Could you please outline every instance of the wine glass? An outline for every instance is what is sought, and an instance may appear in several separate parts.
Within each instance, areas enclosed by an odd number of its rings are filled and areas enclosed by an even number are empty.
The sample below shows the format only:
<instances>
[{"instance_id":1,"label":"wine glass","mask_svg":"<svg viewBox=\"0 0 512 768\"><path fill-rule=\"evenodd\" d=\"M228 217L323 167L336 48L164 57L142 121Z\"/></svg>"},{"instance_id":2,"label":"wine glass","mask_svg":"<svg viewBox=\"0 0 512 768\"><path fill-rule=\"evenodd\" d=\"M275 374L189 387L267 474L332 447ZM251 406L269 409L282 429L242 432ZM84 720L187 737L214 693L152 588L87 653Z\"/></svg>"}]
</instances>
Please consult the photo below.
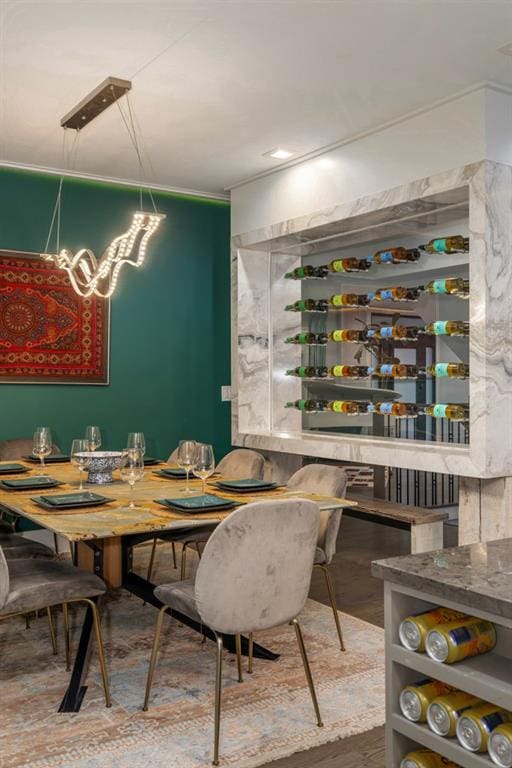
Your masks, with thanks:
<instances>
[{"instance_id":1,"label":"wine glass","mask_svg":"<svg viewBox=\"0 0 512 768\"><path fill-rule=\"evenodd\" d=\"M196 456L197 443L192 440L182 440L179 444L177 460L178 465L186 471L186 484L185 493L193 493L195 492L189 488L189 474L195 462Z\"/></svg>"},{"instance_id":2,"label":"wine glass","mask_svg":"<svg viewBox=\"0 0 512 768\"><path fill-rule=\"evenodd\" d=\"M129 509L135 509L134 496L134 488L135 482L142 480L144 473L144 466L143 455L141 451L137 449L125 449L122 453L120 468L120 473L121 479L129 484L130 488L130 500Z\"/></svg>"},{"instance_id":3,"label":"wine glass","mask_svg":"<svg viewBox=\"0 0 512 768\"><path fill-rule=\"evenodd\" d=\"M129 433L127 443L127 449L134 449L138 450L144 455L146 451L146 447L144 434L141 432L133 432Z\"/></svg>"},{"instance_id":4,"label":"wine glass","mask_svg":"<svg viewBox=\"0 0 512 768\"><path fill-rule=\"evenodd\" d=\"M37 427L33 437L33 454L39 458L41 462L41 474L45 476L45 468L44 457L50 455L52 451L52 437L50 427Z\"/></svg>"},{"instance_id":5,"label":"wine glass","mask_svg":"<svg viewBox=\"0 0 512 768\"><path fill-rule=\"evenodd\" d=\"M89 441L86 439L73 439L71 449L71 462L76 466L77 466L80 472L80 482L79 491L83 491L83 471L87 462L87 454L89 451Z\"/></svg>"},{"instance_id":6,"label":"wine glass","mask_svg":"<svg viewBox=\"0 0 512 768\"><path fill-rule=\"evenodd\" d=\"M196 459L192 470L194 475L202 480L202 493L205 494L206 490L206 480L215 472L215 462L213 449L211 445L199 443L196 449Z\"/></svg>"},{"instance_id":7,"label":"wine glass","mask_svg":"<svg viewBox=\"0 0 512 768\"><path fill-rule=\"evenodd\" d=\"M102 442L100 428L97 426L87 426L86 429L85 438L88 442L88 451L94 451L101 446Z\"/></svg>"}]
</instances>

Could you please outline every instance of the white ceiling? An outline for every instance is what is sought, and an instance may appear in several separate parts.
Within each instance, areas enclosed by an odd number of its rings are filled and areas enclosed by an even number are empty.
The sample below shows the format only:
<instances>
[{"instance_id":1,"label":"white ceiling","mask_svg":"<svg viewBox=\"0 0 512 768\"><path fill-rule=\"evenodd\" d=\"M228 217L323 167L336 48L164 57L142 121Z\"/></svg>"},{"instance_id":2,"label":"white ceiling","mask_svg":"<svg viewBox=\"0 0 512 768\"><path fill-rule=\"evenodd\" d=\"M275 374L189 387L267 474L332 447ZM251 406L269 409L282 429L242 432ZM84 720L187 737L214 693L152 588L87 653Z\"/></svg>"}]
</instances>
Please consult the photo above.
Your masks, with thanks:
<instances>
[{"instance_id":1,"label":"white ceiling","mask_svg":"<svg viewBox=\"0 0 512 768\"><path fill-rule=\"evenodd\" d=\"M304 154L372 127L480 81L490 79L512 84L512 59L495 51L512 40L512 0L394 0L366 1L283 0L184 2L140 2L72 0L51 1L0 0L0 161L53 168L63 167L63 135L59 119L107 75L133 79L132 103L152 162L151 181L160 185L220 193L238 181L280 164L261 154L279 144ZM137 162L116 106L111 108L82 131L75 170L85 173L128 180L138 178Z\"/></svg>"}]
</instances>

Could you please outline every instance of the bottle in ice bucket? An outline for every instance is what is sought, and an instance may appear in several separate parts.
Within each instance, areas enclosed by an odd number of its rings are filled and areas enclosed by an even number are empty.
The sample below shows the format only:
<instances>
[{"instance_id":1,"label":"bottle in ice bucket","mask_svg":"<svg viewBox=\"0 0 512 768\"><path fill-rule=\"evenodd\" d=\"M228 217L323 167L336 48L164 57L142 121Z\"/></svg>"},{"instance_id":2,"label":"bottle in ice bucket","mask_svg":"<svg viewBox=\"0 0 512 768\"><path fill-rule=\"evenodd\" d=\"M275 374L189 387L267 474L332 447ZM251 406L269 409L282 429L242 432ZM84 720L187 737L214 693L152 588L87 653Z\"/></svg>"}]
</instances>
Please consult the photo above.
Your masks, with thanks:
<instances>
[{"instance_id":1,"label":"bottle in ice bucket","mask_svg":"<svg viewBox=\"0 0 512 768\"><path fill-rule=\"evenodd\" d=\"M456 729L456 734L460 744L466 749L473 752L483 752L487 750L489 737L496 727L512 720L512 714L504 709L493 704L487 703L483 703L474 708L467 710L464 714L458 721Z\"/></svg>"},{"instance_id":2,"label":"bottle in ice bucket","mask_svg":"<svg viewBox=\"0 0 512 768\"><path fill-rule=\"evenodd\" d=\"M512 768L512 722L508 722L497 726L492 732L489 738L488 745L488 752L492 761L501 768Z\"/></svg>"},{"instance_id":3,"label":"bottle in ice bucket","mask_svg":"<svg viewBox=\"0 0 512 768\"><path fill-rule=\"evenodd\" d=\"M496 631L493 623L474 617L465 617L436 627L428 631L425 643L425 649L430 658L436 661L450 664L467 658L485 653L493 649L496 644Z\"/></svg>"},{"instance_id":4,"label":"bottle in ice bucket","mask_svg":"<svg viewBox=\"0 0 512 768\"><path fill-rule=\"evenodd\" d=\"M427 718L427 710L430 704L437 698L452 691L452 687L440 681L429 679L425 679L405 687L401 692L399 702L401 711L405 718L414 722L425 722Z\"/></svg>"},{"instance_id":5,"label":"bottle in ice bucket","mask_svg":"<svg viewBox=\"0 0 512 768\"><path fill-rule=\"evenodd\" d=\"M407 754L401 762L400 764L400 768L459 768L456 764L450 761L446 758L428 749L418 749Z\"/></svg>"},{"instance_id":6,"label":"bottle in ice bucket","mask_svg":"<svg viewBox=\"0 0 512 768\"><path fill-rule=\"evenodd\" d=\"M424 652L425 648L425 642L428 631L437 625L458 619L467 618L464 613L447 608L441 607L435 609L406 617L401 623L399 629L399 638L402 645L409 650Z\"/></svg>"},{"instance_id":7,"label":"bottle in ice bucket","mask_svg":"<svg viewBox=\"0 0 512 768\"><path fill-rule=\"evenodd\" d=\"M432 701L427 708L426 719L429 726L432 731L437 734L444 737L452 737L456 735L456 727L459 719L465 711L475 707L483 702L473 695L457 690L453 690L445 695L441 695Z\"/></svg>"}]
</instances>

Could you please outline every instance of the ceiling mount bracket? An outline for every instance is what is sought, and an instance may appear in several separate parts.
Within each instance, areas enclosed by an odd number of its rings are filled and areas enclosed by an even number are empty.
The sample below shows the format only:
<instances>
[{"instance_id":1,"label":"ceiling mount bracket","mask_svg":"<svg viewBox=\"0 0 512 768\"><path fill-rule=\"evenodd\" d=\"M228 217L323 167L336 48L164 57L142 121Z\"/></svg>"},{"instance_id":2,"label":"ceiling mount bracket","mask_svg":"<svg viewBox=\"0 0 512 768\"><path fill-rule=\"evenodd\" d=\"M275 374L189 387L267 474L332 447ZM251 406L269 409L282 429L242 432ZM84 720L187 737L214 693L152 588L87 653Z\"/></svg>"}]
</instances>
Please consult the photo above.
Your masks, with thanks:
<instances>
[{"instance_id":1,"label":"ceiling mount bracket","mask_svg":"<svg viewBox=\"0 0 512 768\"><path fill-rule=\"evenodd\" d=\"M108 77L86 96L69 112L61 119L60 123L63 128L70 128L76 130L80 130L129 91L132 87L131 81L113 77Z\"/></svg>"}]
</instances>

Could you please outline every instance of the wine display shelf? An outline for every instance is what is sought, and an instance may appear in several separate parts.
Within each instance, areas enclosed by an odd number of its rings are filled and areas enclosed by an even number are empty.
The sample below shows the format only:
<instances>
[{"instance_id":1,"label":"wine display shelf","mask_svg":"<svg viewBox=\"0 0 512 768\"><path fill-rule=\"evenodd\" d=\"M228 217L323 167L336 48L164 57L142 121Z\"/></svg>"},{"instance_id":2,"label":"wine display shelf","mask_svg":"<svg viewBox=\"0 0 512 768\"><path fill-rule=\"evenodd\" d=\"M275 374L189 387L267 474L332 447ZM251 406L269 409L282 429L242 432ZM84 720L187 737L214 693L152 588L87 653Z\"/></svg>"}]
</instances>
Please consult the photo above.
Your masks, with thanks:
<instances>
[{"instance_id":1,"label":"wine display shelf","mask_svg":"<svg viewBox=\"0 0 512 768\"><path fill-rule=\"evenodd\" d=\"M394 583L385 582L386 676L386 768L399 768L401 760L408 751L422 747L431 749L464 768L493 768L494 765L486 753L473 753L463 748L455 737L447 738L435 734L426 724L408 721L400 712L399 697L403 687L425 677L440 681L492 703L512 711L512 621L474 607L474 601L469 605L414 590ZM405 616L429 610L439 606L450 608L493 622L497 631L497 645L493 651L452 664L437 663L425 653L417 653L400 646L398 639L398 630L400 623Z\"/></svg>"},{"instance_id":2,"label":"wine display shelf","mask_svg":"<svg viewBox=\"0 0 512 768\"><path fill-rule=\"evenodd\" d=\"M512 269L495 264L508 253L512 219L512 169L487 160L245 234L233 236L232 283L233 344L232 393L232 444L297 455L479 478L512 476L512 429L503 434L503 423L512 423L512 376L506 361L512 358L512 340L508 334L512 311L507 297L512 293ZM321 387L333 388L334 383L321 377L308 380L285 373L300 366L370 365L391 360L424 368L439 361L469 365L469 378L425 377L408 380L361 380L361 400L375 401L378 387L384 387L382 400L469 406L469 421L453 443L453 434L439 423L448 420L427 415L407 420L409 428L388 427L382 415L307 414L284 405L301 399L330 400ZM392 313L402 315L398 325L418 327L449 319L469 323L469 336L421 335L417 342L385 339L380 360L371 355L368 348L379 349L374 339L368 344L334 342L306 349L299 344L284 344L284 339L305 331L328 334L336 329L349 330L375 325L393 325ZM418 260L401 264L374 264L364 272L329 273L324 279L284 279L285 274L304 266L320 267L340 258L363 259L381 249L402 246L409 250L436 237L458 234L469 238L469 252L449 254L422 253ZM469 297L423 291L412 301L371 300L368 306L331 308L324 312L284 310L306 299L328 302L331 296L340 294L371 295L374 291L396 287L413 290L450 277L469 281ZM335 383L350 388L350 376ZM339 400L351 400L340 391Z\"/></svg>"}]
</instances>

